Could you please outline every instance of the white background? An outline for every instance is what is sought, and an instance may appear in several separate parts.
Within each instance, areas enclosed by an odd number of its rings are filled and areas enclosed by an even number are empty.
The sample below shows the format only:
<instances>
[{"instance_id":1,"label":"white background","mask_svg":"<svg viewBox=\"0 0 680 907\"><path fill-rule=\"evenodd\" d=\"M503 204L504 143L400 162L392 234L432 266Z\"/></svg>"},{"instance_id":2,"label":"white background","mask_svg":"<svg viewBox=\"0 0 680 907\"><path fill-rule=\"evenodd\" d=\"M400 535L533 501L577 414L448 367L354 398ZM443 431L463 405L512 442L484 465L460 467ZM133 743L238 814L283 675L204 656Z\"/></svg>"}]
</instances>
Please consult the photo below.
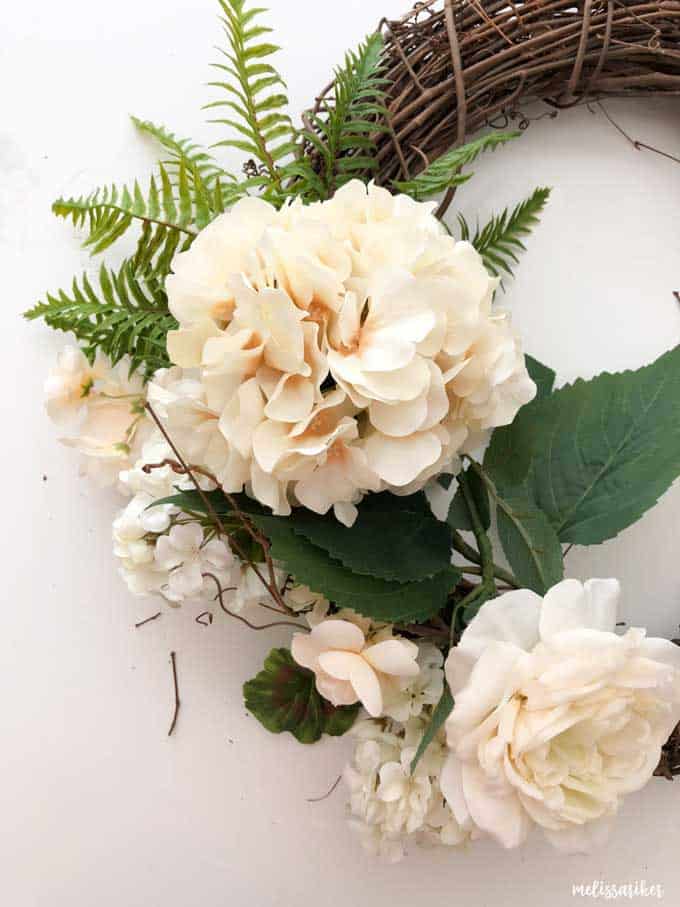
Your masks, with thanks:
<instances>
[{"instance_id":1,"label":"white background","mask_svg":"<svg viewBox=\"0 0 680 907\"><path fill-rule=\"evenodd\" d=\"M571 884L601 879L618 884L637 879L664 886L667 904L680 903L677 854L680 784L654 780L644 792L629 798L609 848L588 858L561 858L538 839L520 852L504 852L485 842L466 852L420 851L393 868L366 858L343 822L343 792L315 805L305 800L327 790L348 756L348 740L307 747L267 734L242 708L240 684L257 671L270 646L286 642L285 630L256 634L218 616L210 629L195 625L196 608L172 612L138 631L132 624L157 610L155 602L132 599L118 578L110 551L110 521L117 504L115 494L97 491L78 478L74 455L59 445L42 409L42 383L62 340L41 326L22 323L18 315L48 289L69 284L73 272L88 264L67 227L50 216L49 202L59 194L81 193L105 181L143 177L153 161L151 147L134 135L126 114L152 118L209 143L222 137L219 128L207 126L199 106L209 100L211 47L221 40L213 0L121 0L5 3L0 14L0 230L3 496L0 649L0 902L11 907L261 907L315 904L322 907L431 903L563 905L572 903ZM655 155L632 149L600 114L580 108L537 123L513 146L479 162L477 180L458 195L462 211L484 215L525 196L537 183L554 186L553 198L506 299L529 351L557 368L560 380L647 363L680 340L680 310L671 293L680 283L680 166ZM618 575L624 584L623 618L671 636L680 621L680 487L676 486L638 525L602 547L569 554L569 575ZM285 51L279 56L296 113L326 83L331 65L384 14L403 13L402 0L348 0L336 5L279 0L271 17ZM609 108L630 133L677 154L679 101L611 101ZM176 649L183 704L175 736L166 738L172 701L169 650Z\"/></svg>"}]
</instances>

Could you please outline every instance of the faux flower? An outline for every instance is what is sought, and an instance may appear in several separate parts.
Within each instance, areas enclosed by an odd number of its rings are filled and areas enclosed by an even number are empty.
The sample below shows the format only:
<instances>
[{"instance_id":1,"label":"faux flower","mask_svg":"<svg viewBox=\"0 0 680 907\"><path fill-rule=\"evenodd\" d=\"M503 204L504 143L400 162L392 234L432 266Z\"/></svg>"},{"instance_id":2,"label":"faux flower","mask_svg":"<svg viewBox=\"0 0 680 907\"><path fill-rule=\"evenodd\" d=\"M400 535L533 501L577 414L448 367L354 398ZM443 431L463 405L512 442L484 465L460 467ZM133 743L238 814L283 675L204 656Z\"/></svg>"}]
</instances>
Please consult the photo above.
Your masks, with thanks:
<instances>
[{"instance_id":1,"label":"faux flower","mask_svg":"<svg viewBox=\"0 0 680 907\"><path fill-rule=\"evenodd\" d=\"M410 641L396 637L373 643L367 642L365 634L356 624L340 619L328 619L315 626L309 634L294 634L291 649L293 657L299 664L314 671L319 692L335 705L346 705L360 701L370 715L377 717L383 712L383 694L380 679L415 677L419 672L417 661L418 647Z\"/></svg>"},{"instance_id":2,"label":"faux flower","mask_svg":"<svg viewBox=\"0 0 680 907\"><path fill-rule=\"evenodd\" d=\"M409 842L454 845L463 843L469 836L458 824L451 810L444 801L439 785L439 777L446 754L442 733L436 737L411 773L411 763L427 723L424 719L411 718L406 724L368 720L357 723L351 732L358 740L352 761L344 770L344 779L349 789L350 823L358 834L365 849L392 862L400 861Z\"/></svg>"},{"instance_id":3,"label":"faux flower","mask_svg":"<svg viewBox=\"0 0 680 907\"><path fill-rule=\"evenodd\" d=\"M384 684L384 714L396 721L405 722L412 717L419 717L427 706L435 706L441 697L444 683L443 658L441 651L431 643L422 642L418 644L418 657L419 673L413 678L399 678L388 684Z\"/></svg>"},{"instance_id":4,"label":"faux flower","mask_svg":"<svg viewBox=\"0 0 680 907\"><path fill-rule=\"evenodd\" d=\"M631 628L621 636L615 632L619 585L616 580L593 579L583 584L570 578L553 587L543 598L527 590L512 591L484 605L463 634L459 646L450 651L445 672L456 704L445 726L450 753L441 777L441 787L461 827L477 827L510 848L521 844L532 825L538 825L557 848L579 853L604 840L623 797L647 784L658 762L662 746L680 718L680 649L668 640L647 638L643 629Z\"/></svg>"},{"instance_id":5,"label":"faux flower","mask_svg":"<svg viewBox=\"0 0 680 907\"><path fill-rule=\"evenodd\" d=\"M155 552L155 561L161 569L168 572L168 580L162 591L167 600L177 602L199 595L203 590L206 579L204 574L209 573L215 575L224 574L232 566L234 559L231 551L226 543L218 539L205 540L203 530L199 523L175 524L166 535L161 535L157 540Z\"/></svg>"},{"instance_id":6,"label":"faux flower","mask_svg":"<svg viewBox=\"0 0 680 907\"><path fill-rule=\"evenodd\" d=\"M468 243L453 240L433 215L433 207L353 180L328 201L306 206L297 201L278 210L261 200L245 198L206 227L189 249L176 255L167 285L169 306L180 327L168 335L169 358L184 370L162 394L150 389L177 437L187 437L192 461L215 474L230 493L243 490L282 516L299 504L321 514L331 511L348 527L356 520L357 505L365 494L388 489L404 495L418 490L443 469L456 470L459 452L490 428L507 423L536 392L506 313L491 309L497 281L488 274L477 251Z\"/></svg>"},{"instance_id":7,"label":"faux flower","mask_svg":"<svg viewBox=\"0 0 680 907\"><path fill-rule=\"evenodd\" d=\"M135 459L149 426L144 413L145 392L142 377L137 373L130 375L130 361L126 356L114 367L104 355L98 355L94 365L90 365L81 350L68 346L58 357L57 367L46 382L46 406L51 417L59 423L68 425L68 435L60 439L65 445L76 448L83 456L84 471L103 484L114 484L120 471L126 468Z\"/></svg>"}]
</instances>

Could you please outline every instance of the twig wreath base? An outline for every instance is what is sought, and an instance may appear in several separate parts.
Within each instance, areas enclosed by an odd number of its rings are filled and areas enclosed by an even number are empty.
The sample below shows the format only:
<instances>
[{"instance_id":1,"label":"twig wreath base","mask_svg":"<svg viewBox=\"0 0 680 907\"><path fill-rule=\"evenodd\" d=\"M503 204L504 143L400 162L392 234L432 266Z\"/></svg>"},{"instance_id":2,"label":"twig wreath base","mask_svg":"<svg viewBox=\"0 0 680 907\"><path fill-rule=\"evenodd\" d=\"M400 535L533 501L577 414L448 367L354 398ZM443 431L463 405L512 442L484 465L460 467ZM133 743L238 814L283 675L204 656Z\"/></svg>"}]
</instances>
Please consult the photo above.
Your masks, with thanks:
<instances>
[{"instance_id":1,"label":"twig wreath base","mask_svg":"<svg viewBox=\"0 0 680 907\"><path fill-rule=\"evenodd\" d=\"M424 0L399 20L381 20L386 46L389 131L378 139L378 181L386 185L392 178L408 178L481 127L499 125L529 102L541 100L557 110L597 96L680 95L680 3L675 0L642 3L631 0L586 0L577 4L568 0L528 0L509 3L496 0L444 0ZM520 116L520 126L529 122Z\"/></svg>"}]
</instances>

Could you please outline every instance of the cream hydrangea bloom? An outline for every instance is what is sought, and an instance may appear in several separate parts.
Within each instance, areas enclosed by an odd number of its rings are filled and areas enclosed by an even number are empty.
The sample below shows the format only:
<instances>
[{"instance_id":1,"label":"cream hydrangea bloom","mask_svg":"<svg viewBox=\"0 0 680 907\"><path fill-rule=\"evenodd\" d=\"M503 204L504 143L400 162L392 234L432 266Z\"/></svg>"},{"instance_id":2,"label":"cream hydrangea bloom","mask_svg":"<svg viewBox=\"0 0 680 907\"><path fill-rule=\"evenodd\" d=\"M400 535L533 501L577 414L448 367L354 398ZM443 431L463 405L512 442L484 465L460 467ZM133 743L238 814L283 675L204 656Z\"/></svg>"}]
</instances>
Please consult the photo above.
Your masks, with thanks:
<instances>
[{"instance_id":1,"label":"cream hydrangea bloom","mask_svg":"<svg viewBox=\"0 0 680 907\"><path fill-rule=\"evenodd\" d=\"M584 584L570 578L553 587L543 599L526 589L508 593L483 606L448 657L445 672L456 703L446 725L450 753L441 777L441 787L461 827L476 827L496 838L505 848L520 845L532 825L538 825L557 848L582 853L604 838L624 795L645 786L658 762L661 749L680 717L680 649L668 640L647 638L643 629L631 628L621 636L615 633L619 583L614 580L591 579Z\"/></svg>"},{"instance_id":2,"label":"cream hydrangea bloom","mask_svg":"<svg viewBox=\"0 0 680 907\"><path fill-rule=\"evenodd\" d=\"M359 626L347 620L329 619L316 625L309 634L294 634L291 648L292 656L298 664L315 672L318 692L335 705L347 705L360 701L370 715L376 717L383 713L383 693L380 679L415 677L419 672L417 661L418 647L410 641L399 638L384 639L378 642L367 641L365 634Z\"/></svg>"},{"instance_id":3,"label":"cream hydrangea bloom","mask_svg":"<svg viewBox=\"0 0 680 907\"><path fill-rule=\"evenodd\" d=\"M330 201L306 206L297 201L277 211L262 200L244 199L202 231L189 250L176 255L167 285L169 305L180 326L168 335L168 350L173 363L191 371L173 387L176 429L206 420L202 430L214 437L209 454L221 463L229 492L244 490L282 516L298 504L322 514L331 510L347 526L356 519L356 506L366 493L388 489L405 495L421 488L440 471L453 468L458 452L480 432L508 422L535 391L507 316L490 305L498 281L488 275L475 248L448 236L433 214L433 207L355 180L340 189ZM183 408L182 395L194 402Z\"/></svg>"}]
</instances>

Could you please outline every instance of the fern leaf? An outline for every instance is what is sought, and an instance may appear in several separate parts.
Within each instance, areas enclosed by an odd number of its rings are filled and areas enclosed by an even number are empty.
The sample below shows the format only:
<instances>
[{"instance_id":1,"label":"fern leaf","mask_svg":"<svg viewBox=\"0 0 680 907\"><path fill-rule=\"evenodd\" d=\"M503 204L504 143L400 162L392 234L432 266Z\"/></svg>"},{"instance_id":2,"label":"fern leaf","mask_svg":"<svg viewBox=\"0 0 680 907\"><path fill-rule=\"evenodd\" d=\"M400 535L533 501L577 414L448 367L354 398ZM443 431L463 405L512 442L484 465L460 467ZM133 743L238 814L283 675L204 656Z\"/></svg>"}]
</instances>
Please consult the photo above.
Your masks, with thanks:
<instances>
[{"instance_id":1,"label":"fern leaf","mask_svg":"<svg viewBox=\"0 0 680 907\"><path fill-rule=\"evenodd\" d=\"M56 295L47 294L46 299L23 314L29 320L44 319L47 325L54 329L73 333L83 346L86 354L92 361L98 349L108 355L114 364L126 355L131 357L131 372L143 367L147 378L157 369L169 365L166 349L166 332L175 328L177 323L168 310L167 299L162 283L150 272L141 276L136 270L132 260L126 260L117 272L110 271L102 263L97 288L84 273L80 281L74 279L70 295L61 289Z\"/></svg>"},{"instance_id":2,"label":"fern leaf","mask_svg":"<svg viewBox=\"0 0 680 907\"><path fill-rule=\"evenodd\" d=\"M286 109L288 101L284 81L269 60L279 49L276 45L259 40L272 30L258 23L264 9L247 6L246 0L219 0L224 15L222 19L230 50L221 52L226 61L212 65L226 78L209 84L224 91L225 97L207 104L207 108L226 108L227 116L210 121L233 129L241 137L224 140L216 144L237 149L251 155L268 178L263 194L275 201L283 200L282 179L278 163L295 143L295 131Z\"/></svg>"},{"instance_id":3,"label":"fern leaf","mask_svg":"<svg viewBox=\"0 0 680 907\"><path fill-rule=\"evenodd\" d=\"M227 185L236 183L235 177L222 169L208 152L200 146L187 138L180 138L162 125L131 116L132 122L139 131L154 138L170 156L162 163L175 183L179 176L179 167L183 164L188 175L192 179L193 173L197 173L206 188L213 189L217 180L223 180Z\"/></svg>"},{"instance_id":4,"label":"fern leaf","mask_svg":"<svg viewBox=\"0 0 680 907\"><path fill-rule=\"evenodd\" d=\"M533 227L538 223L540 214L548 201L551 189L544 187L539 187L525 200L517 205L509 212L507 208L500 214L494 216L481 230L478 226L473 235L465 218L459 213L458 218L462 239L470 241L480 253L488 270L498 277L503 273L512 275L512 266L518 262L518 255L526 249L521 238L530 234Z\"/></svg>"},{"instance_id":5,"label":"fern leaf","mask_svg":"<svg viewBox=\"0 0 680 907\"><path fill-rule=\"evenodd\" d=\"M318 114L310 114L308 120L311 127L304 131L303 136L318 160L315 169L323 187L323 193L307 171L303 174L300 168L300 160L296 162L298 176L309 184L303 188L303 195L314 191L320 199L330 196L335 190L355 176L369 173L377 167L375 156L375 135L386 128L381 122L387 113L383 104L385 80L380 75L383 65L384 42L380 32L369 36L357 49L346 54L343 65L334 71L333 96L323 104Z\"/></svg>"},{"instance_id":6,"label":"fern leaf","mask_svg":"<svg viewBox=\"0 0 680 907\"><path fill-rule=\"evenodd\" d=\"M112 186L98 189L88 195L77 198L58 199L51 208L57 216L71 220L74 226L86 230L83 246L89 248L93 254L105 251L135 224L141 228L138 238L135 259L138 266L150 267L153 261L155 271L162 276L167 272L172 255L179 248L188 248L196 234L234 202L247 193L250 181L239 183L225 183L215 175L206 185L199 171L182 158L177 162L176 177L174 182L165 166L160 163L158 178L152 176L145 193L136 181L132 188Z\"/></svg>"},{"instance_id":7,"label":"fern leaf","mask_svg":"<svg viewBox=\"0 0 680 907\"><path fill-rule=\"evenodd\" d=\"M522 134L517 131L498 131L489 133L469 143L452 149L438 158L424 170L412 179L403 181L394 181L393 186L399 191L407 194L419 201L432 197L448 189L459 185L471 178L472 174L461 174L461 169L475 160L481 152L492 150Z\"/></svg>"}]
</instances>

